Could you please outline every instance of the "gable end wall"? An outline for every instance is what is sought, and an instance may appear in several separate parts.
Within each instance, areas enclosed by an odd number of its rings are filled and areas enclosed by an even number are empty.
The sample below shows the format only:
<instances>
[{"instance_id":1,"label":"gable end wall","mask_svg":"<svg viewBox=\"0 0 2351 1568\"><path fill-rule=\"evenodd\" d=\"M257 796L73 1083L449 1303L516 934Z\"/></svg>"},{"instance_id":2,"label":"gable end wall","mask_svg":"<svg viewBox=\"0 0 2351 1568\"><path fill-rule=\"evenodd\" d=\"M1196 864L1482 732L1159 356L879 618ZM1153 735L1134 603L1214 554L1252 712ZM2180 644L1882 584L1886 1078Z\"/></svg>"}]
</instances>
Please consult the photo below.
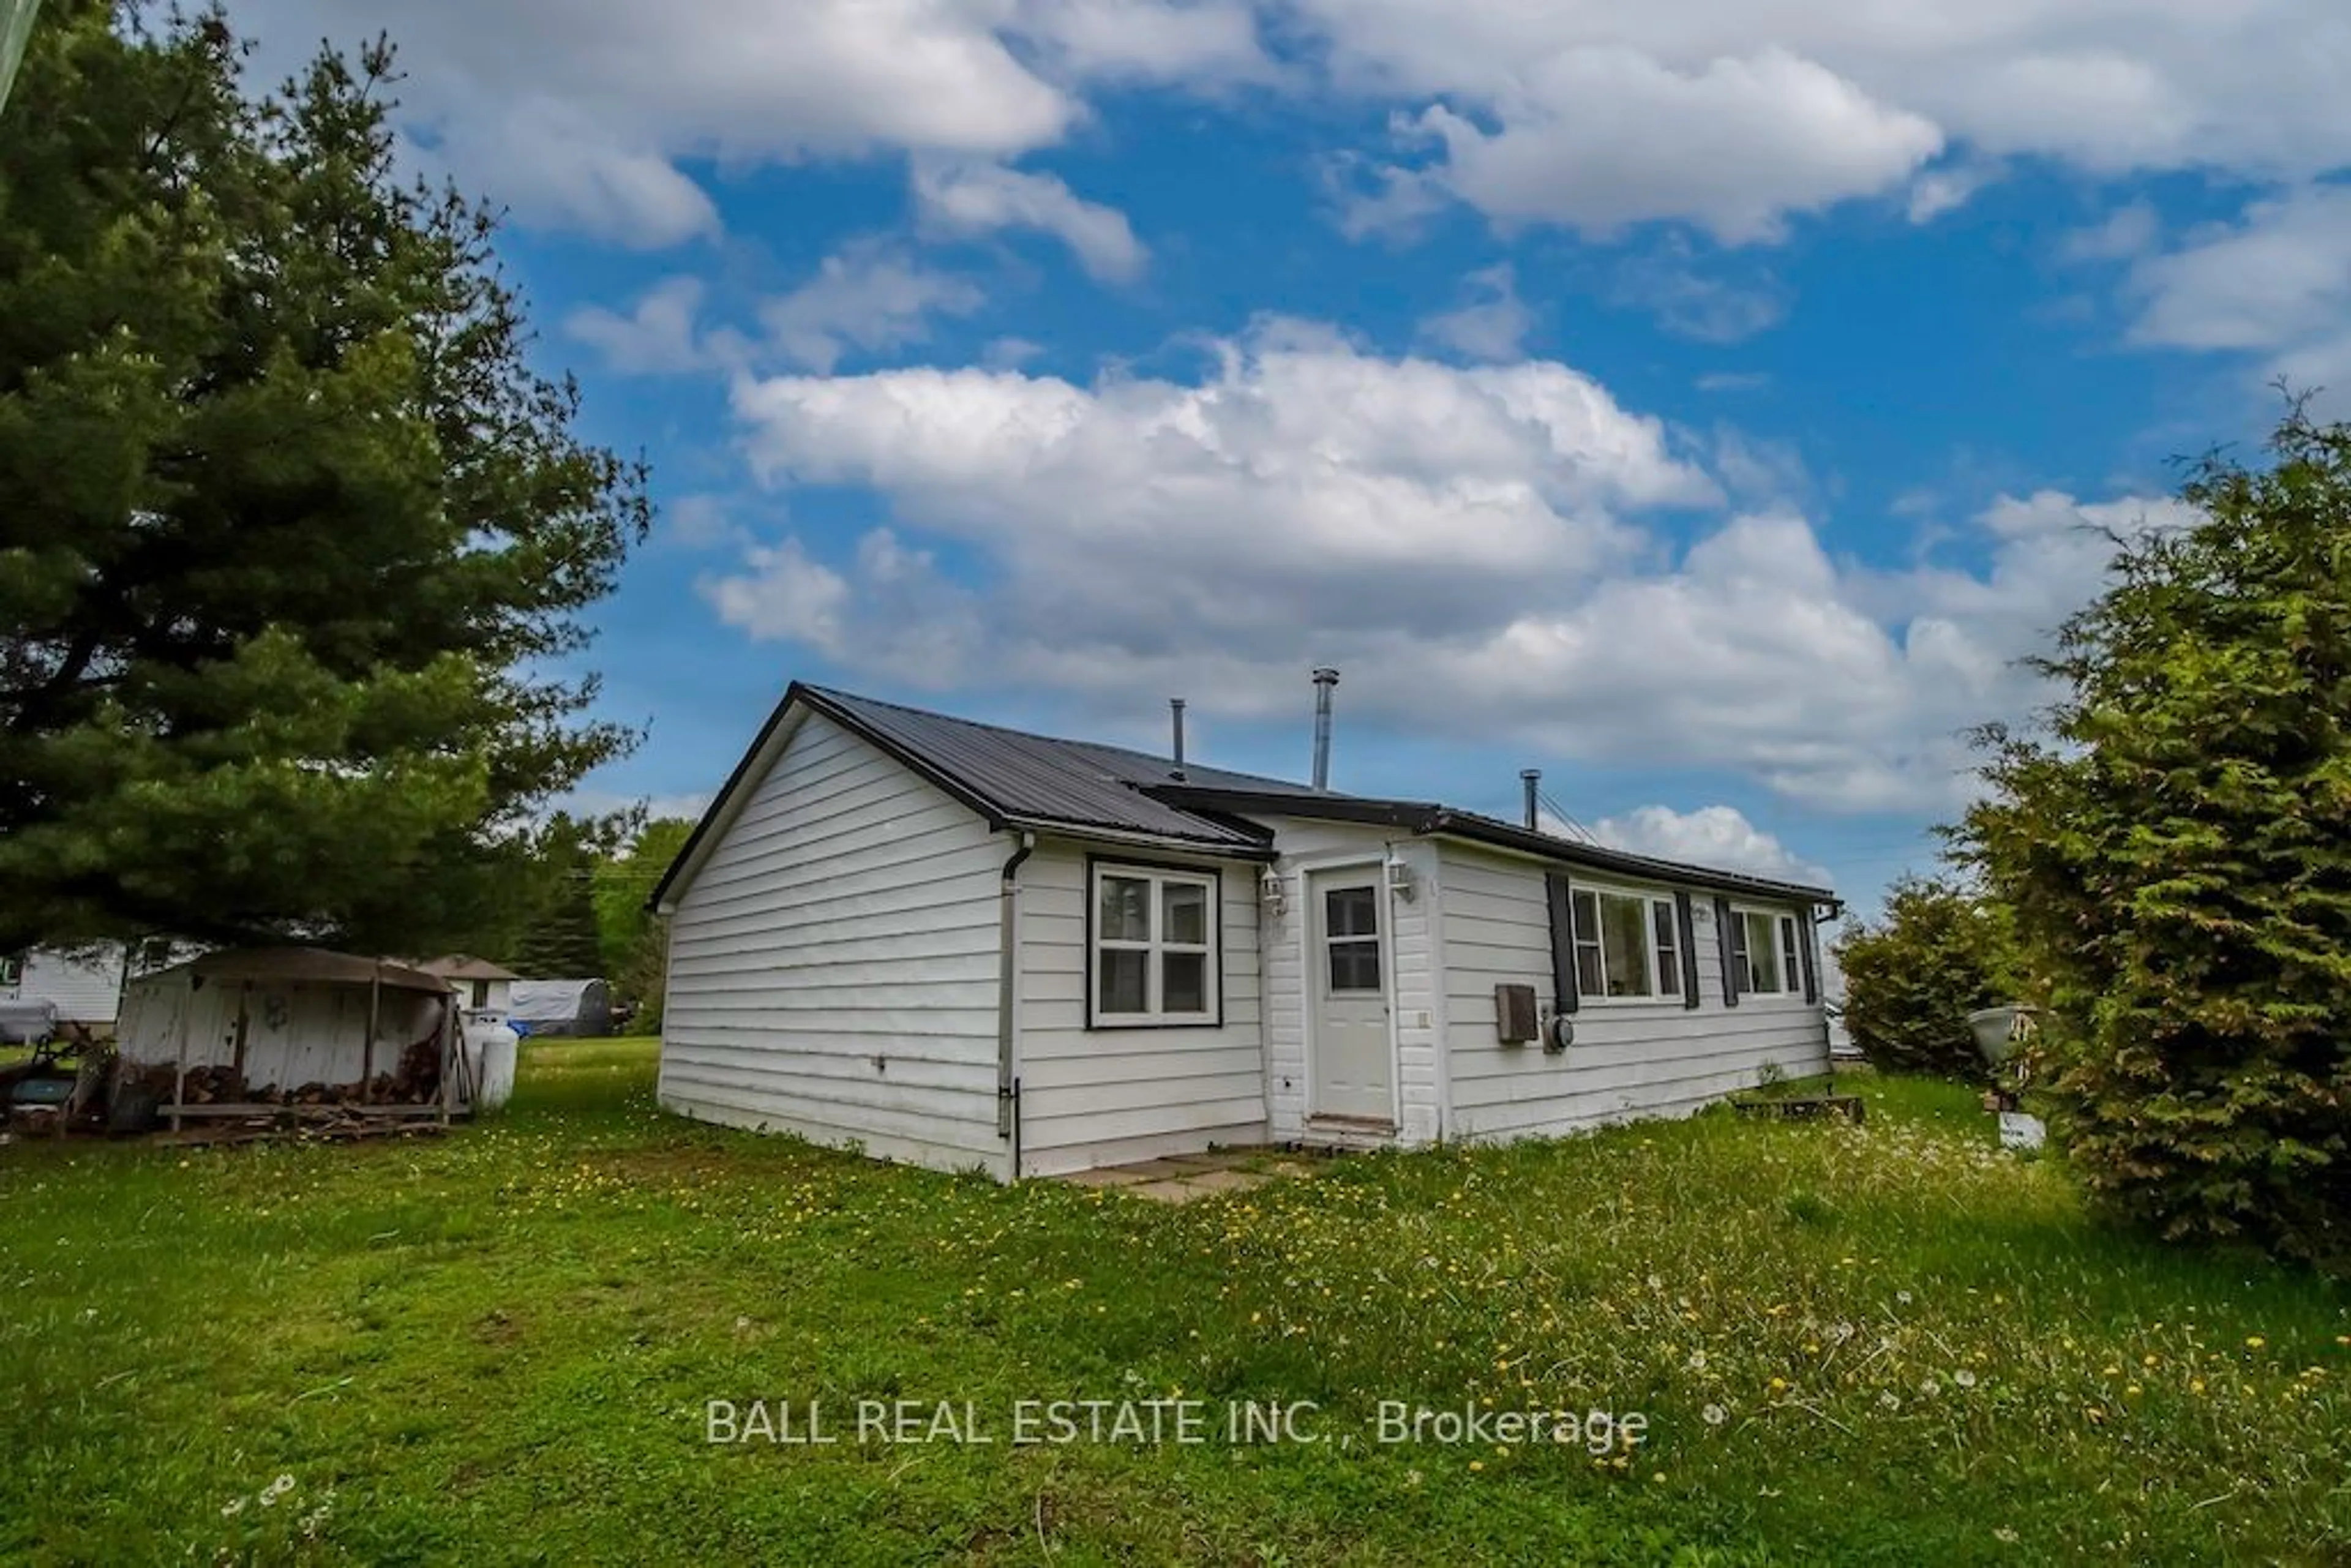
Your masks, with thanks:
<instances>
[{"instance_id":1,"label":"gable end wall","mask_svg":"<svg viewBox=\"0 0 2351 1568\"><path fill-rule=\"evenodd\" d=\"M803 717L681 896L673 916L659 1094L664 1107L697 1118L778 1132L945 1169L981 1169L1006 1177L1008 1146L997 1134L999 873L1012 845L975 813L844 727L813 712Z\"/></svg>"}]
</instances>

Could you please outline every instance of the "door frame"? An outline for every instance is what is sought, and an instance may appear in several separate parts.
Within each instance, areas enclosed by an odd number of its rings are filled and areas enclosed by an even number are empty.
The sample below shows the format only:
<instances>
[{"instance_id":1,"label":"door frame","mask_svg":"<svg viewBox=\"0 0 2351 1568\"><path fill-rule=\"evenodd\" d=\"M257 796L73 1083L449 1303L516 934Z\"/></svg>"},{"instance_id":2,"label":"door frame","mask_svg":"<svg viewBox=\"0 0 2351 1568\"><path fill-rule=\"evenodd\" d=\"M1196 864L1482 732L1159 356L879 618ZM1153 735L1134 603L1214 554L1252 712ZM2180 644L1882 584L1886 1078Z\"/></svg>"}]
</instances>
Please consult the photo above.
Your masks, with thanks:
<instances>
[{"instance_id":1,"label":"door frame","mask_svg":"<svg viewBox=\"0 0 2351 1568\"><path fill-rule=\"evenodd\" d=\"M1394 952L1394 899L1388 888L1385 856L1371 857L1353 853L1298 862L1294 868L1300 879L1301 1037L1304 1056L1303 1126L1375 1132L1378 1125L1350 1117L1333 1117L1318 1109L1320 1008L1315 998L1327 982L1318 978L1323 960L1321 912L1311 898L1316 880L1360 871L1368 876L1375 891L1382 971L1382 990L1390 1073L1390 1104L1385 1136L1393 1141L1401 1132L1401 1058Z\"/></svg>"}]
</instances>

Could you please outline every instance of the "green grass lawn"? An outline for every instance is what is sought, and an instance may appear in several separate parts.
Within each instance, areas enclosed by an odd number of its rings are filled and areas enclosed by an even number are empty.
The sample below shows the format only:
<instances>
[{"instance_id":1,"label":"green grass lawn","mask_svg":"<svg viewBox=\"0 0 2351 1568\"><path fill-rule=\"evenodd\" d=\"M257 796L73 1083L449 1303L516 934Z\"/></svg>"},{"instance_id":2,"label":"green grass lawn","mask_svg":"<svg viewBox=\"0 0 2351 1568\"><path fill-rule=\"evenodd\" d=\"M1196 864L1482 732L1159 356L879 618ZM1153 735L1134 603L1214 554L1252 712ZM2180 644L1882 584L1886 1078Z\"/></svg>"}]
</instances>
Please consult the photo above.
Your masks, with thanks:
<instances>
[{"instance_id":1,"label":"green grass lawn","mask_svg":"<svg viewBox=\"0 0 2351 1568\"><path fill-rule=\"evenodd\" d=\"M1544 1145L1328 1162L1317 1176L1175 1209L1049 1182L1012 1189L676 1122L653 1108L650 1041L533 1046L510 1113L435 1142L192 1151L16 1145L0 1166L0 1560L42 1562L630 1562L1843 1563L2345 1561L2351 1543L2351 1300L2342 1289L2241 1260L2175 1254L2088 1226L2059 1166L2006 1157L1966 1092L1868 1079L1865 1126L1706 1117ZM1595 1457L1581 1442L1376 1443L1380 1405L1642 1413L1645 1441ZM1204 1400L1210 1442L1008 1444L1016 1400ZM709 1445L706 1401L820 1400L835 1446ZM854 1442L859 1400L968 1401L989 1444ZM1225 1400L1315 1401L1311 1446L1223 1441Z\"/></svg>"}]
</instances>

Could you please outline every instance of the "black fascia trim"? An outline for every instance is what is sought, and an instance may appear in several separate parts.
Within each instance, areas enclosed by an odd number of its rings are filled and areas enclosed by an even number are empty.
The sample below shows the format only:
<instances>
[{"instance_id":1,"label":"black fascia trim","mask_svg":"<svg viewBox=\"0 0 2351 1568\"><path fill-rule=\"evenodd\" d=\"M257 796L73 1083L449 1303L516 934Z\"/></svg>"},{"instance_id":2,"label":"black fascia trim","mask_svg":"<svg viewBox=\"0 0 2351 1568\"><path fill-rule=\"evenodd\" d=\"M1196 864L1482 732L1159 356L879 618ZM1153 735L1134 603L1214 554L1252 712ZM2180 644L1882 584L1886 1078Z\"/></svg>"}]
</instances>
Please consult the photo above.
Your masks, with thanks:
<instances>
[{"instance_id":1,"label":"black fascia trim","mask_svg":"<svg viewBox=\"0 0 2351 1568\"><path fill-rule=\"evenodd\" d=\"M993 831L1008 826L1007 817L998 807L956 777L882 733L801 682L794 681L767 718L645 903L646 909L654 911L667 895L681 869L692 859L711 829L746 779L748 770L795 706L804 706L845 727L936 786L983 818Z\"/></svg>"},{"instance_id":2,"label":"black fascia trim","mask_svg":"<svg viewBox=\"0 0 2351 1568\"><path fill-rule=\"evenodd\" d=\"M1444 810L1425 831L1457 836L1531 852L1562 862L1623 872L1657 881L1758 894L1808 904L1826 904L1842 909L1842 902L1831 890L1765 879L1593 846L1576 844L1475 814Z\"/></svg>"},{"instance_id":3,"label":"black fascia trim","mask_svg":"<svg viewBox=\"0 0 2351 1568\"><path fill-rule=\"evenodd\" d=\"M1144 791L1166 804L1245 813L1350 821L1404 829L1417 834L1447 834L1529 852L1561 863L1616 871L1656 880L1708 889L1723 889L1843 909L1833 890L1781 882L1572 842L1473 813L1456 810L1433 803L1338 795L1316 796L1230 790L1195 786L1154 786Z\"/></svg>"}]
</instances>

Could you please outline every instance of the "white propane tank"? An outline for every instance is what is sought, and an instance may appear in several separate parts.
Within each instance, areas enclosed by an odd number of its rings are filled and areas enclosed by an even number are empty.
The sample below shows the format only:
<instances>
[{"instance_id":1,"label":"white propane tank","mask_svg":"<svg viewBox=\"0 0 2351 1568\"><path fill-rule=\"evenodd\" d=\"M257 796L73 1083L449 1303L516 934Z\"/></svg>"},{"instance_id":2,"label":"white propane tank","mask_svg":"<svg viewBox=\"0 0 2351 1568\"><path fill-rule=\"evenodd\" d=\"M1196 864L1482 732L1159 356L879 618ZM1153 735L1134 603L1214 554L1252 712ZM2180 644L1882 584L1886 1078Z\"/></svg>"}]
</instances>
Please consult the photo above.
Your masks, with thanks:
<instances>
[{"instance_id":1,"label":"white propane tank","mask_svg":"<svg viewBox=\"0 0 2351 1568\"><path fill-rule=\"evenodd\" d=\"M503 1012L485 1009L467 1011L464 1016L463 1038L474 1089L473 1108L477 1112L494 1111L504 1105L513 1093L517 1071L518 1035L507 1025Z\"/></svg>"}]
</instances>

